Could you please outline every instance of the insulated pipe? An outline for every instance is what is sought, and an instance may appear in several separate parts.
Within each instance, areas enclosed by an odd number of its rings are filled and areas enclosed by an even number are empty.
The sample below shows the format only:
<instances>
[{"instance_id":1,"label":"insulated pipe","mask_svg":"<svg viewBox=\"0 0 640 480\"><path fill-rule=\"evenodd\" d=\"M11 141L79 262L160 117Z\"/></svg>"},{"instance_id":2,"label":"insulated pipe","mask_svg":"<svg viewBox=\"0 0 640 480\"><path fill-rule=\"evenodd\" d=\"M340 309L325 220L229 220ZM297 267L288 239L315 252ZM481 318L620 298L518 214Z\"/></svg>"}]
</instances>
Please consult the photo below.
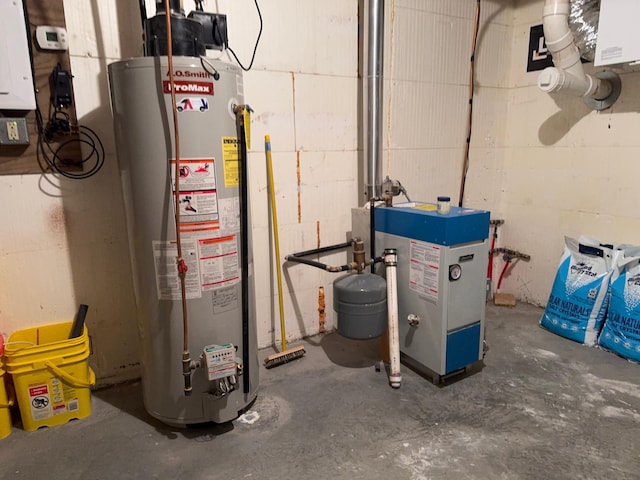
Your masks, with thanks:
<instances>
[{"instance_id":1,"label":"insulated pipe","mask_svg":"<svg viewBox=\"0 0 640 480\"><path fill-rule=\"evenodd\" d=\"M545 40L548 49L552 56L555 67L548 67L538 76L538 85L541 90L547 93L565 91L577 96L599 100L604 100L610 97L614 89L610 81L598 78L585 73L582 64L579 51L574 42L573 35L569 27L569 16L571 12L570 0L545 0L543 15L543 24Z\"/></svg>"},{"instance_id":2,"label":"insulated pipe","mask_svg":"<svg viewBox=\"0 0 640 480\"><path fill-rule=\"evenodd\" d=\"M368 55L367 78L367 160L368 164L367 181L367 193L369 199L381 197L382 177L382 110L381 106L383 94L383 45L384 23L384 0L370 0L368 14Z\"/></svg>"},{"instance_id":3,"label":"insulated pipe","mask_svg":"<svg viewBox=\"0 0 640 480\"><path fill-rule=\"evenodd\" d=\"M355 270L358 266L354 263L352 263L339 266L331 266L327 264L299 257L289 255L285 257L285 260L294 263L299 263L315 267L329 272L336 273L346 271Z\"/></svg>"},{"instance_id":4,"label":"insulated pipe","mask_svg":"<svg viewBox=\"0 0 640 480\"><path fill-rule=\"evenodd\" d=\"M398 322L397 282L396 267L397 269L397 249L386 249L384 252L384 257L387 287L388 334L389 338L389 349L390 365L389 382L392 388L400 388L402 379L400 371L399 327Z\"/></svg>"},{"instance_id":5,"label":"insulated pipe","mask_svg":"<svg viewBox=\"0 0 640 480\"><path fill-rule=\"evenodd\" d=\"M324 253L350 247L354 241L352 240L347 242L346 242L329 246L322 247L314 249L304 251L291 254L290 256L297 257L303 257L316 254Z\"/></svg>"}]
</instances>

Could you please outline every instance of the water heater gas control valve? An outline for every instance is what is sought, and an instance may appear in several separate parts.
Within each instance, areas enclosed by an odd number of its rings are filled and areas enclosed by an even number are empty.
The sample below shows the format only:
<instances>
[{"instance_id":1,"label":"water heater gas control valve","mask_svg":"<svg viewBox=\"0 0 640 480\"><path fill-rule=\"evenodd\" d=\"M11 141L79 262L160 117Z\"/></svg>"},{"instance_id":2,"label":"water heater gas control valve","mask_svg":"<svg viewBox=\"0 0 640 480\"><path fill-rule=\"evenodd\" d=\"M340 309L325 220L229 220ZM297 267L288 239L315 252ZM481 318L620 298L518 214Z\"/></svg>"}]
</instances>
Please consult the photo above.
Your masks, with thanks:
<instances>
[{"instance_id":1,"label":"water heater gas control valve","mask_svg":"<svg viewBox=\"0 0 640 480\"><path fill-rule=\"evenodd\" d=\"M208 376L208 380L211 381L237 375L237 365L235 357L235 347L229 343L230 344L218 345L212 345L204 347L204 354Z\"/></svg>"}]
</instances>

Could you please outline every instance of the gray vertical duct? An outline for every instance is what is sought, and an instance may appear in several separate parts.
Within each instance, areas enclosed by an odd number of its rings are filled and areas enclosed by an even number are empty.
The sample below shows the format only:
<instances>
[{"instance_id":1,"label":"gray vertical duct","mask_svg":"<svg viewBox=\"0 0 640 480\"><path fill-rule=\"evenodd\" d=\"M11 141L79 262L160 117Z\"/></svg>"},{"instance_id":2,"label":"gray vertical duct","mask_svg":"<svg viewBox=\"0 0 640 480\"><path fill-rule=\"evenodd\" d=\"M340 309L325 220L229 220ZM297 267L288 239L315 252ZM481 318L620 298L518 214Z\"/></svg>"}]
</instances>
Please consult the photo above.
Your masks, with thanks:
<instances>
[{"instance_id":1,"label":"gray vertical duct","mask_svg":"<svg viewBox=\"0 0 640 480\"><path fill-rule=\"evenodd\" d=\"M366 152L367 164L367 194L369 199L381 197L382 172L381 168L382 158L382 110L381 106L383 94L383 46L384 24L384 0L370 0L368 12L368 33L367 98L367 148Z\"/></svg>"}]
</instances>

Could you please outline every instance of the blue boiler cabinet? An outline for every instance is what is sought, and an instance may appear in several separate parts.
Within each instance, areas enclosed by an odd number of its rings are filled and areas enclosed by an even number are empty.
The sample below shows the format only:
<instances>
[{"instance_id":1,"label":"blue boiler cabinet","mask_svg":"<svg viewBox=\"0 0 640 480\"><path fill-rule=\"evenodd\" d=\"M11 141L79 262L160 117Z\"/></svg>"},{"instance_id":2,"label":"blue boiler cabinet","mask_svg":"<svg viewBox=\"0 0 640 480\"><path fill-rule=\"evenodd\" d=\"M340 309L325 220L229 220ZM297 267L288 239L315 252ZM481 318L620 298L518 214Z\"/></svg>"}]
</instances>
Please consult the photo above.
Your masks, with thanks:
<instances>
[{"instance_id":1,"label":"blue boiler cabinet","mask_svg":"<svg viewBox=\"0 0 640 480\"><path fill-rule=\"evenodd\" d=\"M484 348L486 285L490 215L488 211L454 207L445 215L438 213L435 205L422 202L375 208L376 251L381 251L386 248L397 248L398 264L397 268L400 351L403 362L429 376L438 384L444 377L461 372L483 358Z\"/></svg>"}]
</instances>

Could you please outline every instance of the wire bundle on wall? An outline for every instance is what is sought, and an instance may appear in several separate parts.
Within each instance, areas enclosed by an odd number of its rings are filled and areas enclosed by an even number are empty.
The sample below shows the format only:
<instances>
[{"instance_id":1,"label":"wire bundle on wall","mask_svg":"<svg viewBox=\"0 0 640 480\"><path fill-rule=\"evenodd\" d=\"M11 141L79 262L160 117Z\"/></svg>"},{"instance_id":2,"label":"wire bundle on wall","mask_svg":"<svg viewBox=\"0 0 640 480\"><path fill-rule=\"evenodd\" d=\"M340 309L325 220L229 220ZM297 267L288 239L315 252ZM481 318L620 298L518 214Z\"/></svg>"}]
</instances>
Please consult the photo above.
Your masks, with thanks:
<instances>
[{"instance_id":1,"label":"wire bundle on wall","mask_svg":"<svg viewBox=\"0 0 640 480\"><path fill-rule=\"evenodd\" d=\"M474 76L477 41L479 30L481 0L477 0L475 15L471 54L470 61L469 86L469 100L466 141L464 159L461 180L458 206L462 208L464 199L466 179L469 167L469 161L470 145L472 129L473 106L474 90Z\"/></svg>"},{"instance_id":2,"label":"wire bundle on wall","mask_svg":"<svg viewBox=\"0 0 640 480\"><path fill-rule=\"evenodd\" d=\"M248 67L246 67L241 63L233 49L227 44L226 47L233 56L239 65L244 71L248 71L252 68L255 58L256 52L258 47L262 32L263 28L263 21L262 17L258 3L258 0L254 0L259 19L260 24L259 31L257 36L256 41L250 63Z\"/></svg>"},{"instance_id":3,"label":"wire bundle on wall","mask_svg":"<svg viewBox=\"0 0 640 480\"><path fill-rule=\"evenodd\" d=\"M41 111L36 100L36 124L38 132L38 151L48 167L55 172L67 178L80 180L88 178L96 174L104 166L105 152L103 144L96 132L88 127L71 124L69 114L57 108L45 125ZM65 151L78 143L88 148L88 152L80 160L70 159L64 155ZM69 139L65 140L54 148L51 141L58 135L70 135ZM71 169L81 167L81 171L75 172ZM92 165L86 169L85 165Z\"/></svg>"},{"instance_id":4,"label":"wire bundle on wall","mask_svg":"<svg viewBox=\"0 0 640 480\"><path fill-rule=\"evenodd\" d=\"M34 62L33 45L32 36L28 35L28 46L36 107L35 114L38 137L37 150L40 157L44 161L47 168L67 178L79 180L88 178L94 175L102 168L105 158L104 146L97 133L91 128L73 123L69 114L63 110L61 105L52 100L54 110L45 124L38 100L38 89L36 85L36 72ZM88 148L88 152L79 161L65 156L65 150L74 150L78 143L82 153L82 147ZM32 25L29 19L28 10L25 5L24 14L26 27L28 32ZM52 144L54 139L61 136L69 136L54 148ZM62 67L59 63L54 70L53 74L60 71ZM82 171L74 172L79 166ZM69 102L66 106L72 105L69 97ZM91 164L90 168L84 167Z\"/></svg>"}]
</instances>

